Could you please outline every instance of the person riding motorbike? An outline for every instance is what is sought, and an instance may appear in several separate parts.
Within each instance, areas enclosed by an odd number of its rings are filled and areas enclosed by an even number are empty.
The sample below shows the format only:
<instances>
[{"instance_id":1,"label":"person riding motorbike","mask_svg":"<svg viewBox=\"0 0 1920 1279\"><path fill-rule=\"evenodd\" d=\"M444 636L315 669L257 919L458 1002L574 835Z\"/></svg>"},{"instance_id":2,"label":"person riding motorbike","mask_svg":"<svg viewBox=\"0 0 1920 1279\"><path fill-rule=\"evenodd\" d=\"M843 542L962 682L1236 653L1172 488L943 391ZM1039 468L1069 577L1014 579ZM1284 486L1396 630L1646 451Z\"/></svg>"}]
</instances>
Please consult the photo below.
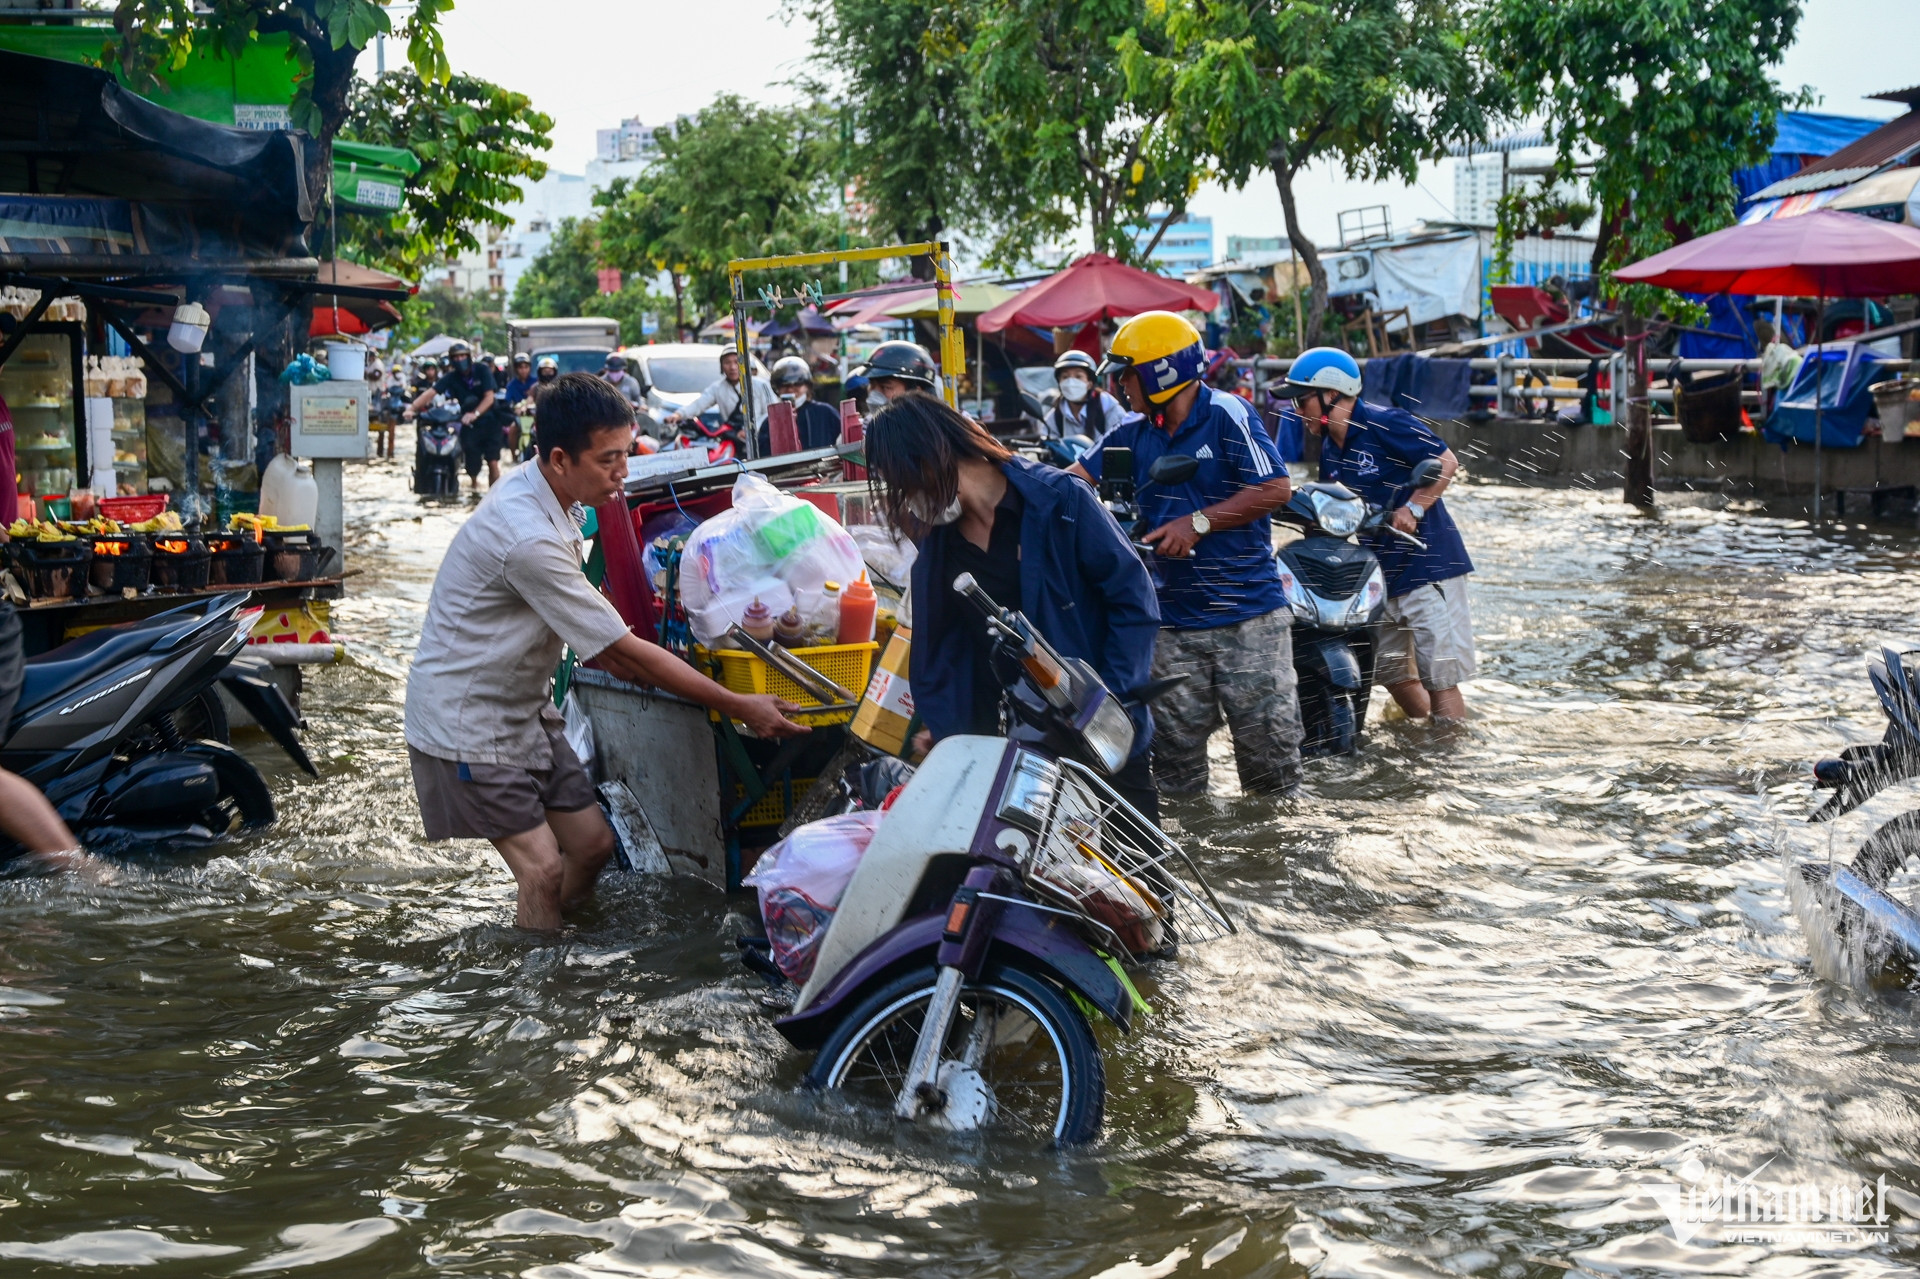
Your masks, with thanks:
<instances>
[{"instance_id":1,"label":"person riding motorbike","mask_svg":"<svg viewBox=\"0 0 1920 1279\"><path fill-rule=\"evenodd\" d=\"M677 425L689 419L697 420L709 407L720 411L723 429L744 441L748 425L741 386L742 376L738 352L730 347L721 351L718 360L721 377L708 385L693 401L663 418L666 425ZM756 422L763 417L775 394L766 378L754 377L748 389L753 401L753 415Z\"/></svg>"},{"instance_id":2,"label":"person riding motorbike","mask_svg":"<svg viewBox=\"0 0 1920 1279\"><path fill-rule=\"evenodd\" d=\"M776 362L771 371L773 393L793 407L802 451L830 447L838 442L841 429L839 415L830 407L811 398L812 375L806 360L797 356L787 356ZM759 456L772 456L771 426L764 417L759 428Z\"/></svg>"},{"instance_id":3,"label":"person riding motorbike","mask_svg":"<svg viewBox=\"0 0 1920 1279\"><path fill-rule=\"evenodd\" d=\"M628 362L619 354L611 354L606 357L602 376L621 393L636 410L643 410L647 404L649 387L629 370Z\"/></svg>"},{"instance_id":4,"label":"person riding motorbike","mask_svg":"<svg viewBox=\"0 0 1920 1279\"><path fill-rule=\"evenodd\" d=\"M1111 428L1138 419L1141 415L1124 408L1115 397L1096 385L1096 361L1084 351L1068 350L1056 360L1053 367L1060 398L1044 418L1044 431L1048 438L1062 439L1076 434L1097 441Z\"/></svg>"},{"instance_id":5,"label":"person riding motorbike","mask_svg":"<svg viewBox=\"0 0 1920 1279\"><path fill-rule=\"evenodd\" d=\"M441 375L438 360L432 356L425 356L414 362L410 380L411 391L416 396L425 391L431 390L438 381Z\"/></svg>"},{"instance_id":6,"label":"person riding motorbike","mask_svg":"<svg viewBox=\"0 0 1920 1279\"><path fill-rule=\"evenodd\" d=\"M875 505L898 532L917 541L918 553L911 572L914 703L926 726L920 749L953 734L1001 734L1001 683L991 668L993 644L981 613L954 593L953 580L968 571L996 602L1025 614L1062 655L1088 661L1118 698L1139 694L1149 681L1159 614L1150 579L1138 556L1089 488L1061 471L1020 458L975 423L930 394L900 396L867 424L866 455ZM1136 730L1133 754L1111 784L1144 814L1155 819L1159 808L1149 761L1154 721L1144 704L1129 708Z\"/></svg>"},{"instance_id":7,"label":"person riding motorbike","mask_svg":"<svg viewBox=\"0 0 1920 1279\"><path fill-rule=\"evenodd\" d=\"M457 340L448 348L449 370L436 384L420 394L410 407L410 412L418 414L430 406L436 394L446 394L461 406L461 440L466 472L474 489L478 489L478 475L483 458L487 465L490 486L500 480L499 460L502 441L497 421L490 415L496 399L496 388L491 367L487 363L474 361L469 343Z\"/></svg>"},{"instance_id":8,"label":"person riding motorbike","mask_svg":"<svg viewBox=\"0 0 1920 1279\"><path fill-rule=\"evenodd\" d=\"M1426 549L1417 548L1381 529L1364 537L1386 574L1388 602L1377 640L1375 684L1385 686L1408 716L1448 721L1465 719L1468 710L1457 685L1473 675L1476 665L1466 578L1474 569L1463 542L1441 498L1459 464L1446 442L1410 413L1362 401L1360 369L1353 357L1335 348L1318 347L1300 354L1275 393L1292 400L1307 430L1321 438L1320 473L1323 481L1342 483L1370 503L1392 510L1392 526L1425 541ZM1429 458L1440 459L1441 479L1417 492L1407 483L1413 468Z\"/></svg>"},{"instance_id":9,"label":"person riding motorbike","mask_svg":"<svg viewBox=\"0 0 1920 1279\"><path fill-rule=\"evenodd\" d=\"M876 413L901 396L913 391L934 393L939 375L938 368L925 348L908 341L888 341L877 346L865 361L852 370L853 377L865 379L868 387L866 406L869 413Z\"/></svg>"},{"instance_id":10,"label":"person riding motorbike","mask_svg":"<svg viewBox=\"0 0 1920 1279\"><path fill-rule=\"evenodd\" d=\"M513 377L506 383L501 399L513 419L506 425L507 451L510 456L518 457L521 445L520 414L531 410L533 406L526 401L535 382L530 356L526 351L514 354L512 365Z\"/></svg>"},{"instance_id":11,"label":"person riding motorbike","mask_svg":"<svg viewBox=\"0 0 1920 1279\"><path fill-rule=\"evenodd\" d=\"M1206 355L1199 334L1185 318L1161 310L1134 316L1116 332L1104 370L1113 372L1139 419L1115 426L1069 470L1094 483L1100 479L1109 448L1129 450L1139 506L1153 527L1141 540L1155 548L1151 563L1162 619L1153 664L1154 678L1186 677L1156 706L1155 781L1168 793L1200 794L1208 782L1207 740L1223 720L1229 726L1242 790L1290 794L1300 785L1302 729L1291 649L1291 615L1275 565L1270 516L1292 496L1288 471L1262 421L1245 400L1202 384ZM1151 474L1153 464L1167 454L1198 459L1192 478L1161 484Z\"/></svg>"}]
</instances>

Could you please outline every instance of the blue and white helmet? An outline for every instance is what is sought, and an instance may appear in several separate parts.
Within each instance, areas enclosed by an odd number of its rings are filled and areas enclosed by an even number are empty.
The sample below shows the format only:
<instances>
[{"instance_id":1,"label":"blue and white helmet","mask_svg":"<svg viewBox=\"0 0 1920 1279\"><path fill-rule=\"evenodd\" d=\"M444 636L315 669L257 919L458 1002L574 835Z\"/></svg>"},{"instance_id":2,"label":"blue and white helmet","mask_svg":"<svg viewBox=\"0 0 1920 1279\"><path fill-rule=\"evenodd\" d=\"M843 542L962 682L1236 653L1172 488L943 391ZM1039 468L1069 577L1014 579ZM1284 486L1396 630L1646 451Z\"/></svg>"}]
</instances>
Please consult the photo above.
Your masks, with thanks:
<instances>
[{"instance_id":1,"label":"blue and white helmet","mask_svg":"<svg viewBox=\"0 0 1920 1279\"><path fill-rule=\"evenodd\" d=\"M1349 353L1332 347L1322 346L1309 349L1295 359L1282 383L1271 389L1282 398L1299 399L1311 394L1328 392L1356 399L1362 391L1361 372L1356 360Z\"/></svg>"}]
</instances>

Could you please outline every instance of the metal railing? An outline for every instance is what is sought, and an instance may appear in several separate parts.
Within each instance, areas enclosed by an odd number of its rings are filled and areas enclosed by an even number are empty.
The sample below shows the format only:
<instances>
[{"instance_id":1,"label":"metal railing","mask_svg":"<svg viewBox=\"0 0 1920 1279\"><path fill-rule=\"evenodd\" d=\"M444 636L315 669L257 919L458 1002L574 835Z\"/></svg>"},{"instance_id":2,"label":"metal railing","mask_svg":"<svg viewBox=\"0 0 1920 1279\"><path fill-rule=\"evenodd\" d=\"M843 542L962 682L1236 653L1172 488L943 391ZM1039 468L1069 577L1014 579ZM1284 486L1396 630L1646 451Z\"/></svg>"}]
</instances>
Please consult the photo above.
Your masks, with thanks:
<instances>
[{"instance_id":1,"label":"metal railing","mask_svg":"<svg viewBox=\"0 0 1920 1279\"><path fill-rule=\"evenodd\" d=\"M1492 382L1474 381L1467 389L1472 398L1493 400L1496 417L1516 416L1524 402L1579 400L1589 394L1584 388L1526 384L1528 372L1545 377L1583 377L1595 360L1504 356L1469 359L1474 374L1493 373ZM1657 360L1649 361L1649 400L1655 404L1671 406L1675 394L1668 379L1671 374L1734 371L1757 374L1761 363L1758 359L1705 359ZM1625 356L1617 354L1596 361L1609 382L1600 395L1615 422L1620 422L1624 400ZM1293 360L1264 357L1232 361L1237 367L1252 369L1262 378L1284 374ZM1920 361L1884 360L1879 363L1887 372L1906 372ZM1758 391L1746 389L1742 393L1743 404L1757 408L1761 401ZM1369 358L1357 359L1363 370Z\"/></svg>"}]
</instances>

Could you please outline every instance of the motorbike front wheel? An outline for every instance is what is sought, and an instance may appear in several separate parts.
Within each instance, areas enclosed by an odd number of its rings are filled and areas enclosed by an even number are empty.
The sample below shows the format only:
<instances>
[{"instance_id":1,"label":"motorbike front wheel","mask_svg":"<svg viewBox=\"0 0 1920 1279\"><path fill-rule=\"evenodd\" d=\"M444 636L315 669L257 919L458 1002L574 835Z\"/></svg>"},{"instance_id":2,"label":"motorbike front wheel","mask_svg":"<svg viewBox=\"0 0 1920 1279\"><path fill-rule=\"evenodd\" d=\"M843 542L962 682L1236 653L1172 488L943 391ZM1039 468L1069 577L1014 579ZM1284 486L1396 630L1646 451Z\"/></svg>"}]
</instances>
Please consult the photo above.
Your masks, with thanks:
<instances>
[{"instance_id":1,"label":"motorbike front wheel","mask_svg":"<svg viewBox=\"0 0 1920 1279\"><path fill-rule=\"evenodd\" d=\"M925 1119L932 1126L960 1132L992 1127L1060 1145L1082 1144L1098 1136L1104 1109L1104 1068L1088 1022L1064 990L1030 972L1011 966L991 969L963 988L959 1010L942 1051L937 1078L945 1103ZM809 1088L837 1091L853 1105L889 1112L893 1109L937 979L937 970L928 967L904 975L867 996L838 1025L820 1050L805 1082Z\"/></svg>"}]
</instances>

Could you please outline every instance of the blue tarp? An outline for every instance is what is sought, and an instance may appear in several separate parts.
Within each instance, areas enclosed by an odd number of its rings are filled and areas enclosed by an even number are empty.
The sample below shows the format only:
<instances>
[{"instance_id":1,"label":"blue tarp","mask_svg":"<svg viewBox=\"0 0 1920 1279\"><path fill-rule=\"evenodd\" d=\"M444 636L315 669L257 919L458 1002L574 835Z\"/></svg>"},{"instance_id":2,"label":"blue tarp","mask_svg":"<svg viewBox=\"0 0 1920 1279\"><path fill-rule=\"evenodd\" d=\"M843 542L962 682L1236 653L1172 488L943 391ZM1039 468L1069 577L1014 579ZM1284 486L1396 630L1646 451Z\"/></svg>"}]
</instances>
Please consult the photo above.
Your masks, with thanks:
<instances>
[{"instance_id":1,"label":"blue tarp","mask_svg":"<svg viewBox=\"0 0 1920 1279\"><path fill-rule=\"evenodd\" d=\"M1788 390L1782 394L1761 430L1766 439L1784 445L1789 439L1806 444L1813 443L1817 393L1821 443L1827 448L1850 448L1860 446L1866 419L1875 408L1869 387L1881 378L1880 361L1885 358L1857 343L1829 344L1807 355Z\"/></svg>"}]
</instances>

